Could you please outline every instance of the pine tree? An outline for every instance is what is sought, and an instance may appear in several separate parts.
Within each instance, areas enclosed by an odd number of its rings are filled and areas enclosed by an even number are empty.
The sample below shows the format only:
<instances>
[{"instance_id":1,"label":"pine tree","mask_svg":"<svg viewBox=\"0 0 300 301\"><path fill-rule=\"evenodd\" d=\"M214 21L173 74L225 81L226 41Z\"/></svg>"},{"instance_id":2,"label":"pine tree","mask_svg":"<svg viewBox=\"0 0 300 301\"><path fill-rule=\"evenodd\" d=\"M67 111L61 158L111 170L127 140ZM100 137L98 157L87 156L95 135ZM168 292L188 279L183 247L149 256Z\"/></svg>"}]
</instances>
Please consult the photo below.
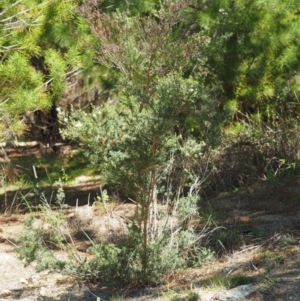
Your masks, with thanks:
<instances>
[{"instance_id":1,"label":"pine tree","mask_svg":"<svg viewBox=\"0 0 300 301\"><path fill-rule=\"evenodd\" d=\"M249 114L261 121L271 121L278 120L278 114L296 116L292 113L299 110L298 95L299 91L299 41L300 33L299 0L288 1L284 0L272 1L260 1L220 0L211 2L205 10L200 12L200 25L211 38L209 54L210 58L209 63L215 71L217 77L222 81L225 94L225 98L222 107L226 106L231 109L233 116L237 120Z\"/></svg>"},{"instance_id":2,"label":"pine tree","mask_svg":"<svg viewBox=\"0 0 300 301\"><path fill-rule=\"evenodd\" d=\"M50 109L56 99L60 97L65 87L66 77L80 70L84 64L91 64L93 52L88 50L84 51L92 39L86 22L76 13L77 1L73 0L62 1L34 0L17 1L3 0L0 4L0 105L0 140L16 139L23 131L25 126L21 116L23 112Z\"/></svg>"}]
</instances>

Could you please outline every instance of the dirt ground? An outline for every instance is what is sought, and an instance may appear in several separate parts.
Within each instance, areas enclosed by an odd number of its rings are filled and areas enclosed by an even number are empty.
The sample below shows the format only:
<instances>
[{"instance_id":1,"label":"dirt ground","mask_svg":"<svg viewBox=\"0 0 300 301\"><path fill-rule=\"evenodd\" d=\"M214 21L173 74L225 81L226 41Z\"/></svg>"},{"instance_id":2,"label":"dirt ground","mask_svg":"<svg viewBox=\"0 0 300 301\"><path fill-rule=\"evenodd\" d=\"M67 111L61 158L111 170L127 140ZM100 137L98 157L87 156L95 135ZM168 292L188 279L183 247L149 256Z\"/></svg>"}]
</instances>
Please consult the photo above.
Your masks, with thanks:
<instances>
[{"instance_id":1,"label":"dirt ground","mask_svg":"<svg viewBox=\"0 0 300 301\"><path fill-rule=\"evenodd\" d=\"M201 207L204 216L210 215L217 225L224 227L225 239L220 233L211 237L211 241L216 243L222 252L222 256L201 268L178 271L170 278L167 285L159 288L145 289L130 291L119 291L109 292L93 286L81 283L71 277L51 271L36 272L34 268L35 263L25 267L23 262L19 260L13 249L18 243L16 238L23 226L23 221L28 214L0 215L0 300L46 300L50 301L67 300L113 300L118 295L122 296L122 300L167 300L171 292L193 289L200 296L199 300L217 300L216 296L225 290L217 287L213 288L208 286L209 281L217 274L230 275L243 275L252 279L256 289L256 297L248 300L280 301L287 300L300 300L300 178L294 177L282 180L277 183L263 181L236 192L224 193L215 198L202 200ZM110 233L113 238L116 233L122 234L126 226L126 221L131 219L135 213L135 205L115 203L107 207L83 206L69 209L68 214L71 227L75 228L83 226L90 230L89 234L94 235L93 239L100 241ZM79 236L74 236L77 250L83 254L89 245L89 241Z\"/></svg>"}]
</instances>

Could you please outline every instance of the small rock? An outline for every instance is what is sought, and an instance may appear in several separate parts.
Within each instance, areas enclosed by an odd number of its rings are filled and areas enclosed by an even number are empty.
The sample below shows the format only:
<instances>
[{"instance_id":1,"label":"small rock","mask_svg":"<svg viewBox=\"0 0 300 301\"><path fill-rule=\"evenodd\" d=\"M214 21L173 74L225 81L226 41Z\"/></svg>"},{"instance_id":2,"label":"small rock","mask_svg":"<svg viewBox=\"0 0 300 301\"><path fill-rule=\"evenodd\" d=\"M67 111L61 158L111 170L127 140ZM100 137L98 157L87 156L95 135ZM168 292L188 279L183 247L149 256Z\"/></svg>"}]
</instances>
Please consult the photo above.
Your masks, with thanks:
<instances>
[{"instance_id":1,"label":"small rock","mask_svg":"<svg viewBox=\"0 0 300 301\"><path fill-rule=\"evenodd\" d=\"M263 299L262 295L258 292L254 292L244 298L239 301L263 301Z\"/></svg>"},{"instance_id":2,"label":"small rock","mask_svg":"<svg viewBox=\"0 0 300 301\"><path fill-rule=\"evenodd\" d=\"M246 300L243 298L247 298L250 295L254 293L256 289L255 286L256 285L250 284L246 285L243 285L236 287L232 289L218 294L214 299L214 300L223 301L237 301Z\"/></svg>"},{"instance_id":3,"label":"small rock","mask_svg":"<svg viewBox=\"0 0 300 301\"><path fill-rule=\"evenodd\" d=\"M45 297L49 297L50 295L50 293L48 289L44 287L41 287L40 290L40 296Z\"/></svg>"},{"instance_id":4,"label":"small rock","mask_svg":"<svg viewBox=\"0 0 300 301\"><path fill-rule=\"evenodd\" d=\"M23 284L28 285L28 281L24 278L20 278L19 281L22 285Z\"/></svg>"},{"instance_id":5,"label":"small rock","mask_svg":"<svg viewBox=\"0 0 300 301\"><path fill-rule=\"evenodd\" d=\"M59 276L58 274L55 278L55 282L57 285L62 284L63 284L69 281L69 280L68 278L64 276L59 274Z\"/></svg>"},{"instance_id":6,"label":"small rock","mask_svg":"<svg viewBox=\"0 0 300 301\"><path fill-rule=\"evenodd\" d=\"M12 292L11 291L6 289L7 290L2 291L1 296L8 296L12 294Z\"/></svg>"}]
</instances>

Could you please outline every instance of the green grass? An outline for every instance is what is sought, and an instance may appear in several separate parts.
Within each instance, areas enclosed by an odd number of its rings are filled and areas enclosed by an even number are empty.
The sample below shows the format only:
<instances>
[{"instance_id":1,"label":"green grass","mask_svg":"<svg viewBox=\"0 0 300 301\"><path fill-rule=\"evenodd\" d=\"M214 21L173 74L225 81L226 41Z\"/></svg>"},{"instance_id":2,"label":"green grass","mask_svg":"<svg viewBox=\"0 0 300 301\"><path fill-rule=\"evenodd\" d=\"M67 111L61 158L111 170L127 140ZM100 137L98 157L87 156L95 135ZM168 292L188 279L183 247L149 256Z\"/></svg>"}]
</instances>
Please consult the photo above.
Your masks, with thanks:
<instances>
[{"instance_id":1,"label":"green grass","mask_svg":"<svg viewBox=\"0 0 300 301\"><path fill-rule=\"evenodd\" d=\"M275 278L273 278L266 276L262 276L259 280L259 289L261 290L265 290L269 289L274 286L276 285L277 281Z\"/></svg>"},{"instance_id":2,"label":"green grass","mask_svg":"<svg viewBox=\"0 0 300 301\"><path fill-rule=\"evenodd\" d=\"M173 290L169 290L166 292L161 293L161 296L162 300L167 301L179 301L183 300L190 301L195 301L200 300L199 298L200 296L195 292L191 290L185 290L179 293Z\"/></svg>"},{"instance_id":3,"label":"green grass","mask_svg":"<svg viewBox=\"0 0 300 301\"><path fill-rule=\"evenodd\" d=\"M46 155L42 157L35 157L35 156L20 158L11 160L11 164L17 169L20 175L16 181L6 183L6 190L13 191L20 189L20 188L24 189L37 186L42 187L53 186L60 178L64 184L71 184L78 176L82 175L96 177L99 173L99 171L89 165L89 163L82 153L76 153L72 158L64 159L54 154ZM4 188L0 186L0 194L4 194ZM33 166L35 167L37 178L36 178L33 170Z\"/></svg>"},{"instance_id":4,"label":"green grass","mask_svg":"<svg viewBox=\"0 0 300 301\"><path fill-rule=\"evenodd\" d=\"M263 264L266 270L269 271L273 269L277 266L284 263L284 257L280 254L278 254L274 252L265 252L260 255L260 260L264 261L263 262Z\"/></svg>"},{"instance_id":5,"label":"green grass","mask_svg":"<svg viewBox=\"0 0 300 301\"><path fill-rule=\"evenodd\" d=\"M251 279L248 277L241 275L232 275L216 274L208 280L207 284L207 288L216 290L233 288L238 286L246 284L251 283Z\"/></svg>"},{"instance_id":6,"label":"green grass","mask_svg":"<svg viewBox=\"0 0 300 301\"><path fill-rule=\"evenodd\" d=\"M109 300L110 301L123 301L124 299L124 297L118 294L115 295L110 297Z\"/></svg>"},{"instance_id":7,"label":"green grass","mask_svg":"<svg viewBox=\"0 0 300 301\"><path fill-rule=\"evenodd\" d=\"M296 240L292 237L289 235L282 235L279 240L280 246L281 247L288 247L294 245L296 242Z\"/></svg>"}]
</instances>

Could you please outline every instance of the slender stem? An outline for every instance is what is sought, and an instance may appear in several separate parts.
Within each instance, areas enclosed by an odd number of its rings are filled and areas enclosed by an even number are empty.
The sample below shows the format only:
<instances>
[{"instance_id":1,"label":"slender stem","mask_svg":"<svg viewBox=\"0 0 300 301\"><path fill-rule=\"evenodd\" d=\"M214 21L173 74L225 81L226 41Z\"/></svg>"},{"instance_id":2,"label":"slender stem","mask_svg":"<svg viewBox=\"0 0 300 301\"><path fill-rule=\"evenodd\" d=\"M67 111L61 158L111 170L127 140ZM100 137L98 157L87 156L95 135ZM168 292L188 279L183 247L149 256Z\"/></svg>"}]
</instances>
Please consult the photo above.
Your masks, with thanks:
<instances>
[{"instance_id":1,"label":"slender stem","mask_svg":"<svg viewBox=\"0 0 300 301\"><path fill-rule=\"evenodd\" d=\"M146 204L145 203L144 207L143 226L143 264L142 262L143 267L143 271L145 276L147 275L148 263L148 254L147 250L148 244L148 225L149 213L150 207L153 202L155 185L156 179L156 169L154 164L152 162L152 166L150 174L150 182L149 193ZM156 154L156 140L155 138L152 144L152 160L154 161Z\"/></svg>"}]
</instances>

